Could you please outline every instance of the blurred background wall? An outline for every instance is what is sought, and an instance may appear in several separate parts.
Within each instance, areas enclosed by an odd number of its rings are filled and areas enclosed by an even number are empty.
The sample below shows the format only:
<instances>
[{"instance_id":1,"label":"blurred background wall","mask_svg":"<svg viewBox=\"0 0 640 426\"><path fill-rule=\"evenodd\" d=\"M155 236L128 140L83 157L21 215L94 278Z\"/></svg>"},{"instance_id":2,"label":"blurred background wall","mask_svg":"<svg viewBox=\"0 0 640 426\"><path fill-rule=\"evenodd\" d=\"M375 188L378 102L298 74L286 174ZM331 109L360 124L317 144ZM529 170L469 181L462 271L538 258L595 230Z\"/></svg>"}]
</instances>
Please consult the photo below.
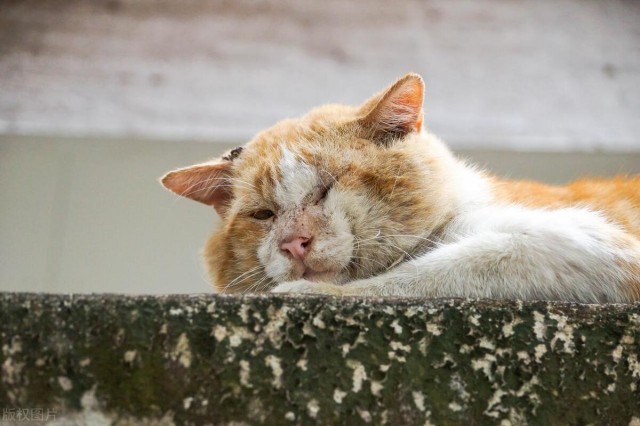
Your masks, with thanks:
<instances>
[{"instance_id":1,"label":"blurred background wall","mask_svg":"<svg viewBox=\"0 0 640 426\"><path fill-rule=\"evenodd\" d=\"M640 2L613 0L376 1L290 1L47 0L31 1L4 0L0 8L0 290L155 293L208 291L198 254L208 232L216 226L216 214L205 207L174 198L155 182L165 171L218 155L225 149L248 141L255 132L287 116L297 116L314 106L326 102L359 103L410 70L423 74L427 85L425 108L427 126L463 155L502 174L560 182L584 175L640 173Z\"/></svg>"}]
</instances>

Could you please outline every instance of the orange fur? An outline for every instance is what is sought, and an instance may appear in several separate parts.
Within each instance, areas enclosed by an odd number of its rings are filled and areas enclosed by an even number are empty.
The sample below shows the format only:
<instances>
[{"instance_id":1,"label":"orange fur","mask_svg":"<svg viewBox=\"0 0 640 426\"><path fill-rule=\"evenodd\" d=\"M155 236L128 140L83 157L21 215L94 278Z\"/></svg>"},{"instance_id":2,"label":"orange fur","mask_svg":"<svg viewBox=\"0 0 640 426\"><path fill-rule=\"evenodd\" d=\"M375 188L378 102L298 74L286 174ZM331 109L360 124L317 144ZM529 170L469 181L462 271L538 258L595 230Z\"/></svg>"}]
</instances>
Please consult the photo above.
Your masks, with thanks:
<instances>
[{"instance_id":1,"label":"orange fur","mask_svg":"<svg viewBox=\"0 0 640 426\"><path fill-rule=\"evenodd\" d=\"M576 181L565 186L552 186L530 181L513 181L493 179L495 196L500 201L524 205L532 207L553 208L585 206L600 212L611 221L617 223L626 231L640 238L640 177L618 177L610 179L584 179Z\"/></svg>"}]
</instances>

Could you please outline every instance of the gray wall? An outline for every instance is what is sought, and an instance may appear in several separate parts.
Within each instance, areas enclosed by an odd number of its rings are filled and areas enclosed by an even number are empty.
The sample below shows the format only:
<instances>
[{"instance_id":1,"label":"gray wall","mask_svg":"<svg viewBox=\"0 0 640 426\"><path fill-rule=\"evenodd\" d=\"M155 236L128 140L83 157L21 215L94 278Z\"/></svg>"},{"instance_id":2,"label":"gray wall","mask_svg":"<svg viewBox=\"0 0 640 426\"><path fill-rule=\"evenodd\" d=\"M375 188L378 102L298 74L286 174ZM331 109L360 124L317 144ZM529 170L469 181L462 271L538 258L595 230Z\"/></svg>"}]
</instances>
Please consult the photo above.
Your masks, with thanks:
<instances>
[{"instance_id":1,"label":"gray wall","mask_svg":"<svg viewBox=\"0 0 640 426\"><path fill-rule=\"evenodd\" d=\"M157 178L172 168L188 165L217 155L232 145L189 142L138 141L0 136L0 234L0 290L71 292L178 293L210 291L201 266L199 252L208 234L218 222L215 212L206 206L174 196L159 185ZM610 175L622 173L640 173L640 154L560 154L463 151L462 155L502 175L533 178L551 182L561 182L583 175Z\"/></svg>"}]
</instances>

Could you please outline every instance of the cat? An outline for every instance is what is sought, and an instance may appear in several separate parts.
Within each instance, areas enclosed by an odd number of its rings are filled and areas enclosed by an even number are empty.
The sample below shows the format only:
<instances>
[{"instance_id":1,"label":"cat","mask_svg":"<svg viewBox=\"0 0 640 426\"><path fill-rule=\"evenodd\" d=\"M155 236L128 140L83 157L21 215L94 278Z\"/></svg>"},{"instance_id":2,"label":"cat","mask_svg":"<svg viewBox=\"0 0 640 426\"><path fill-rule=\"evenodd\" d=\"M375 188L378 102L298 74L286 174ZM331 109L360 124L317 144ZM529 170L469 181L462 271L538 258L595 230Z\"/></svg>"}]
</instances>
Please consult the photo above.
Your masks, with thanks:
<instances>
[{"instance_id":1,"label":"cat","mask_svg":"<svg viewBox=\"0 0 640 426\"><path fill-rule=\"evenodd\" d=\"M257 134L249 143L214 160L167 173L160 182L175 193L214 207L222 221L205 246L204 257L213 283L219 292L285 292L342 295L535 299L583 302L630 302L640 300L640 176L607 180L582 180L563 187L524 181L509 181L490 175L456 158L439 138L427 132L423 123L424 80L417 74L408 74L358 107L327 105L314 109L300 119L287 119Z\"/></svg>"}]
</instances>

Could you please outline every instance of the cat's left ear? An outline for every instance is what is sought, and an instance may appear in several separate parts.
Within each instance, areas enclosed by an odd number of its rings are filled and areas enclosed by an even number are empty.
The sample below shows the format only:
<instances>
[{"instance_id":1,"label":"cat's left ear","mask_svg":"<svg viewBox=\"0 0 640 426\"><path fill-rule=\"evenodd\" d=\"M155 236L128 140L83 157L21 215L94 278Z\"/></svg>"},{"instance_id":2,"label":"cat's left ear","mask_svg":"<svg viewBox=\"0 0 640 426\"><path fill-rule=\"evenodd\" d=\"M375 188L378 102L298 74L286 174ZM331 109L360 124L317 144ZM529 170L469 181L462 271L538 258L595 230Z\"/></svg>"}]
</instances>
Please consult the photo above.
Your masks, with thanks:
<instances>
[{"instance_id":1,"label":"cat's left ear","mask_svg":"<svg viewBox=\"0 0 640 426\"><path fill-rule=\"evenodd\" d=\"M233 160L240 155L242 148L237 148L218 159L169 172L160 179L163 186L172 192L207 205L213 206L220 215L226 211L232 197L232 168Z\"/></svg>"},{"instance_id":2,"label":"cat's left ear","mask_svg":"<svg viewBox=\"0 0 640 426\"><path fill-rule=\"evenodd\" d=\"M361 117L359 121L360 125L370 134L372 138L384 144L388 144L392 140L402 137L412 132L418 132L422 129L423 116L424 82L421 76L413 73L409 73L382 92L369 100L361 107Z\"/></svg>"}]
</instances>

